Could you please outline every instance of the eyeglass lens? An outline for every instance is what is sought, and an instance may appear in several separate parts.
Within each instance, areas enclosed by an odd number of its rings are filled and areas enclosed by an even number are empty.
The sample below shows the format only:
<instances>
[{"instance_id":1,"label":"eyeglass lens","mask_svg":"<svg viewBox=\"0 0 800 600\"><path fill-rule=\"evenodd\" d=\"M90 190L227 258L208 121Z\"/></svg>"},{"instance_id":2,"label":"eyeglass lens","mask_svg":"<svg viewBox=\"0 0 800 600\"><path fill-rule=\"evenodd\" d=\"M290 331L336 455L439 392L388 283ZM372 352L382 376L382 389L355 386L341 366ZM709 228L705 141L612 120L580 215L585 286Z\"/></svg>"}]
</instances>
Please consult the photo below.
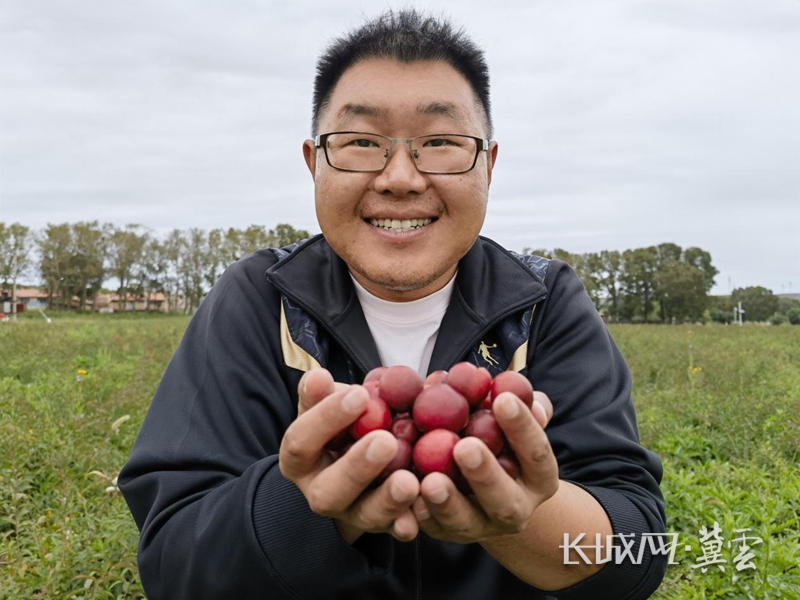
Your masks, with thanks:
<instances>
[{"instance_id":1,"label":"eyeglass lens","mask_svg":"<svg viewBox=\"0 0 800 600\"><path fill-rule=\"evenodd\" d=\"M440 173L453 173L468 170L472 167L477 153L477 142L474 138L458 135L433 135L414 139L410 144L412 156L418 168L422 171ZM327 156L332 166L342 169L359 171L382 170L390 157L392 143L390 139L382 136L362 133L334 133L327 137Z\"/></svg>"}]
</instances>

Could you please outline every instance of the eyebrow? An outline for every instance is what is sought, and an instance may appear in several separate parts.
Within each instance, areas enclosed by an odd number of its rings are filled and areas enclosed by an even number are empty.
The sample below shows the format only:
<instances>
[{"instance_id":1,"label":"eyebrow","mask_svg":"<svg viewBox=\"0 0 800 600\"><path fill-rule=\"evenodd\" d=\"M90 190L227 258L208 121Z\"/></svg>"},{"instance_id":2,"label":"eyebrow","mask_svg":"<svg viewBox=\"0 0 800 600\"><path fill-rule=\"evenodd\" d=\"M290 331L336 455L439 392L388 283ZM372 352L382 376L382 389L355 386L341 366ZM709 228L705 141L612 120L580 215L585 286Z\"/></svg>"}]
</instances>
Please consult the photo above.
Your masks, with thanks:
<instances>
[{"instance_id":1,"label":"eyebrow","mask_svg":"<svg viewBox=\"0 0 800 600\"><path fill-rule=\"evenodd\" d=\"M439 115L447 117L461 124L467 124L467 120L458 110L455 105L449 103L437 102L433 102L426 104L419 104L416 108L417 115ZM363 116L375 118L387 119L389 114L387 109L375 106L362 104L351 104L344 105L338 116L348 121L353 118Z\"/></svg>"},{"instance_id":2,"label":"eyebrow","mask_svg":"<svg viewBox=\"0 0 800 600\"><path fill-rule=\"evenodd\" d=\"M385 109L369 105L355 104L346 104L340 112L341 117L348 120L354 117L365 116L379 118L386 118L389 112Z\"/></svg>"},{"instance_id":3,"label":"eyebrow","mask_svg":"<svg viewBox=\"0 0 800 600\"><path fill-rule=\"evenodd\" d=\"M445 116L461 124L466 124L466 120L458 110L455 105L449 103L433 102L428 104L421 104L417 106L416 113L422 115L440 115Z\"/></svg>"}]
</instances>

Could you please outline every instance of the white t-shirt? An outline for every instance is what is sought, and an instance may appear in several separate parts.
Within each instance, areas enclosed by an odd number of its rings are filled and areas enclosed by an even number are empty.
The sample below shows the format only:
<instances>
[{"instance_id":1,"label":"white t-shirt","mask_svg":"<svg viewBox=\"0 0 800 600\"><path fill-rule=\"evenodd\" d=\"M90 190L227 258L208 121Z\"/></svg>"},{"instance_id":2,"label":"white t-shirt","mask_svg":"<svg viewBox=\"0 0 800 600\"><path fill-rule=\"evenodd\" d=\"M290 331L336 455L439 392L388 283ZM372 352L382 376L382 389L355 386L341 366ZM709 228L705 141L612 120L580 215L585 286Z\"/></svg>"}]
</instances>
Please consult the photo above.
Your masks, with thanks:
<instances>
[{"instance_id":1,"label":"white t-shirt","mask_svg":"<svg viewBox=\"0 0 800 600\"><path fill-rule=\"evenodd\" d=\"M381 299L370 293L351 276L369 328L376 344L383 366L405 365L417 370L422 377L426 376L432 353L444 315L450 302L455 282L455 276L440 290L426 297L411 302L394 302Z\"/></svg>"}]
</instances>

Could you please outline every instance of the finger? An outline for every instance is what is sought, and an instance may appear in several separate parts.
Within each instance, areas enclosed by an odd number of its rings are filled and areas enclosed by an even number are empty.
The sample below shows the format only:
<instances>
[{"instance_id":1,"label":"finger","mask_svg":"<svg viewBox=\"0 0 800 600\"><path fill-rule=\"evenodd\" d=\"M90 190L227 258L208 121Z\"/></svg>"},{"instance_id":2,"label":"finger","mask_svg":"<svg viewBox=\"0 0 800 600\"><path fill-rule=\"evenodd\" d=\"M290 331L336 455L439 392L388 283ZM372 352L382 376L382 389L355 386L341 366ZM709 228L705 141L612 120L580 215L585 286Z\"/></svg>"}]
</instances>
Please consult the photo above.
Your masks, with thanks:
<instances>
[{"instance_id":1,"label":"finger","mask_svg":"<svg viewBox=\"0 0 800 600\"><path fill-rule=\"evenodd\" d=\"M435 518L431 514L424 499L420 496L413 503L411 509L418 524L419 530L436 539L445 539L447 535L445 531Z\"/></svg>"},{"instance_id":2,"label":"finger","mask_svg":"<svg viewBox=\"0 0 800 600\"><path fill-rule=\"evenodd\" d=\"M424 500L426 509L448 537L461 538L473 540L478 539L483 536L486 528L486 520L484 515L456 489L451 479L442 473L429 473L420 484L420 496Z\"/></svg>"},{"instance_id":3,"label":"finger","mask_svg":"<svg viewBox=\"0 0 800 600\"><path fill-rule=\"evenodd\" d=\"M318 474L308 491L309 501L316 512L327 516L338 515L350 510L351 506L383 470L397 452L398 445L396 439L390 432L381 430L372 432L357 442L341 457ZM367 504L365 508L373 508L385 501L394 508L397 503L392 500L390 491L394 491L397 478L393 477L378 488L379 498ZM359 514L358 511L364 508L363 502L353 515L361 521L358 525L374 525L378 518L375 511ZM400 491L407 491L408 483L404 485L401 476ZM413 497L407 498L401 498L408 501L408 505L402 506L403 510L413 501ZM397 517L402 510L391 513L392 519ZM384 525L388 522L385 515L381 515ZM406 472L412 478L411 472Z\"/></svg>"},{"instance_id":4,"label":"finger","mask_svg":"<svg viewBox=\"0 0 800 600\"><path fill-rule=\"evenodd\" d=\"M466 437L458 442L454 449L454 457L462 473L469 483L477 501L493 526L505 533L519 533L526 527L534 508L534 503L529 490L519 484L508 475L488 448L481 440L473 437Z\"/></svg>"},{"instance_id":5,"label":"finger","mask_svg":"<svg viewBox=\"0 0 800 600\"><path fill-rule=\"evenodd\" d=\"M325 445L336 435L355 421L365 409L369 398L368 392L362 386L352 386L346 389L335 392L316 404L313 408L299 415L286 431L282 440L279 455L280 469L285 476L294 481L308 474L317 468L320 456Z\"/></svg>"},{"instance_id":6,"label":"finger","mask_svg":"<svg viewBox=\"0 0 800 600\"><path fill-rule=\"evenodd\" d=\"M406 509L395 521L392 527L392 535L400 541L405 542L414 541L420 530L419 525L413 513L410 509Z\"/></svg>"},{"instance_id":7,"label":"finger","mask_svg":"<svg viewBox=\"0 0 800 600\"><path fill-rule=\"evenodd\" d=\"M546 434L530 410L524 410L525 406L517 397L509 393L504 393L499 395L493 405L494 414L520 464L521 476L528 488L549 499L558 489L558 465Z\"/></svg>"},{"instance_id":8,"label":"finger","mask_svg":"<svg viewBox=\"0 0 800 600\"><path fill-rule=\"evenodd\" d=\"M535 391L532 409L534 416L542 428L546 428L553 415L553 407L548 395L540 391Z\"/></svg>"},{"instance_id":9,"label":"finger","mask_svg":"<svg viewBox=\"0 0 800 600\"><path fill-rule=\"evenodd\" d=\"M302 376L298 386L298 414L301 414L335 391L335 385L332 375L325 369L319 368L308 371Z\"/></svg>"}]
</instances>

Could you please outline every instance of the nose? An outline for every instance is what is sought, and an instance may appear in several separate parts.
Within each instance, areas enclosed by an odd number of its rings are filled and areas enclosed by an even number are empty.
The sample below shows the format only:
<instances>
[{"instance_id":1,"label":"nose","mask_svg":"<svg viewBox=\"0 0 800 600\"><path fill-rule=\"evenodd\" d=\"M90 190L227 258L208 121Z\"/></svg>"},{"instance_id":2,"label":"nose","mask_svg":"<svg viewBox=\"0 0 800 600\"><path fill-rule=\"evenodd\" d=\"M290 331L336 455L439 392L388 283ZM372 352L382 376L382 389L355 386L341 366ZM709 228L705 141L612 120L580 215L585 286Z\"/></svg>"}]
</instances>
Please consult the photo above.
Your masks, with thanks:
<instances>
[{"instance_id":1,"label":"nose","mask_svg":"<svg viewBox=\"0 0 800 600\"><path fill-rule=\"evenodd\" d=\"M413 161L409 144L394 144L389 159L383 171L379 172L374 180L374 187L377 192L383 194L388 194L402 197L411 193L422 194L428 186L428 179L418 171Z\"/></svg>"}]
</instances>

